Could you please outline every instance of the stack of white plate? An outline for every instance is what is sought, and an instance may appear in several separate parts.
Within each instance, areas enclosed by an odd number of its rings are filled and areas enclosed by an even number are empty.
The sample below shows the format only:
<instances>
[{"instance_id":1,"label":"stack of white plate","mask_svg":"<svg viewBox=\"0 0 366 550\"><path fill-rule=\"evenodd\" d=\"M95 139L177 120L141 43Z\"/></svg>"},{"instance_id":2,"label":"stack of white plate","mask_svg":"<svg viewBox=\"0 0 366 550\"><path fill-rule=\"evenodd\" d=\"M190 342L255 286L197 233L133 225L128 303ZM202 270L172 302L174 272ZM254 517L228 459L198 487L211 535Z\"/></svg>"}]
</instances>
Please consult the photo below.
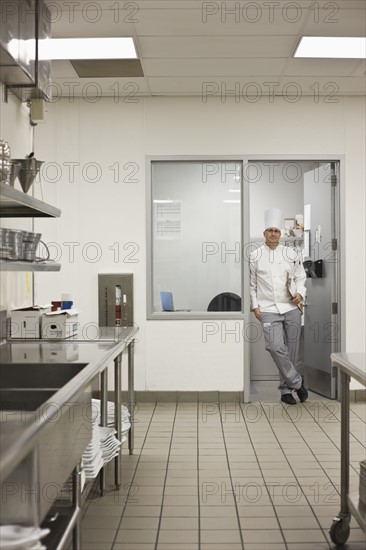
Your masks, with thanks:
<instances>
[{"instance_id":1,"label":"stack of white plate","mask_svg":"<svg viewBox=\"0 0 366 550\"><path fill-rule=\"evenodd\" d=\"M100 415L96 407L92 406L92 437L90 442L88 446L84 452L82 456L82 471L85 475L85 479L92 479L96 477L103 466L104 462L101 447L99 427L99 419Z\"/></svg>"},{"instance_id":2,"label":"stack of white plate","mask_svg":"<svg viewBox=\"0 0 366 550\"><path fill-rule=\"evenodd\" d=\"M43 529L36 527L25 527L18 525L0 525L0 548L3 550L18 550L22 549L33 550L46 550L46 547L40 542L42 538L48 535L50 531L49 529Z\"/></svg>"},{"instance_id":3,"label":"stack of white plate","mask_svg":"<svg viewBox=\"0 0 366 550\"><path fill-rule=\"evenodd\" d=\"M108 462L118 455L120 447L122 443L115 438L116 429L109 427L99 427L100 446L102 454L104 464Z\"/></svg>"},{"instance_id":4,"label":"stack of white plate","mask_svg":"<svg viewBox=\"0 0 366 550\"><path fill-rule=\"evenodd\" d=\"M122 437L120 442L115 436L116 432L115 427L115 416L114 414L115 406L114 402L108 402L107 407L107 426L103 427L99 426L100 420L100 400L92 399L92 438L82 457L82 470L86 480L95 478L104 464L116 457L120 451L120 447L127 439L126 435L130 429L129 414L128 409L123 405L121 409L122 427Z\"/></svg>"},{"instance_id":5,"label":"stack of white plate","mask_svg":"<svg viewBox=\"0 0 366 550\"><path fill-rule=\"evenodd\" d=\"M123 404L121 407L122 431L122 443L126 441L128 432L131 426L129 420L130 414L127 408ZM114 402L108 401L107 406L107 427L115 427L115 406ZM93 412L97 411L98 417L98 422L99 424L100 412L100 400L96 399L92 399L92 406Z\"/></svg>"},{"instance_id":6,"label":"stack of white plate","mask_svg":"<svg viewBox=\"0 0 366 550\"><path fill-rule=\"evenodd\" d=\"M360 472L359 491L359 498L366 506L366 460L364 460L360 462Z\"/></svg>"}]
</instances>

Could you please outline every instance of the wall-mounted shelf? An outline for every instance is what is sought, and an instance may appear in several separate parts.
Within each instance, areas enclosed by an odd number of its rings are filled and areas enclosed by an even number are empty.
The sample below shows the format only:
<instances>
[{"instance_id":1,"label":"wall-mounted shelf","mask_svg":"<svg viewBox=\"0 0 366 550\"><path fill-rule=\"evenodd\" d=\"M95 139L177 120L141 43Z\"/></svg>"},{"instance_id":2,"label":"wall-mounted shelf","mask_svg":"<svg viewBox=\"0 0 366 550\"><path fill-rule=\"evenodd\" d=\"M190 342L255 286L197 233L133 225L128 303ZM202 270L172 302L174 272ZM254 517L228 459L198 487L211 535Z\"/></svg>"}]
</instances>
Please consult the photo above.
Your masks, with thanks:
<instances>
[{"instance_id":1,"label":"wall-mounted shelf","mask_svg":"<svg viewBox=\"0 0 366 550\"><path fill-rule=\"evenodd\" d=\"M3 272L7 271L16 272L56 272L61 270L61 264L53 262L34 262L20 261L0 260L0 271Z\"/></svg>"},{"instance_id":2,"label":"wall-mounted shelf","mask_svg":"<svg viewBox=\"0 0 366 550\"><path fill-rule=\"evenodd\" d=\"M62 214L60 210L37 199L4 183L0 183L0 217L58 217Z\"/></svg>"}]
</instances>

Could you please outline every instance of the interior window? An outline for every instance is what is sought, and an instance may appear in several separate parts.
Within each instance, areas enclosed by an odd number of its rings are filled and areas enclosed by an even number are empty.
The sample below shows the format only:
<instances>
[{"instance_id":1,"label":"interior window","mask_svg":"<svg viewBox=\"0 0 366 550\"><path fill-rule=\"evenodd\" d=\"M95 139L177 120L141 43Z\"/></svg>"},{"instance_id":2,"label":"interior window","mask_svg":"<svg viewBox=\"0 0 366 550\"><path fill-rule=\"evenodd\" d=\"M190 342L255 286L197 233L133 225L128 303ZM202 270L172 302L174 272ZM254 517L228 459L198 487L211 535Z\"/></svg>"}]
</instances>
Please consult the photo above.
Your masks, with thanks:
<instances>
[{"instance_id":1,"label":"interior window","mask_svg":"<svg viewBox=\"0 0 366 550\"><path fill-rule=\"evenodd\" d=\"M241 311L241 198L242 162L233 160L187 161L159 161L151 161L152 217L151 269L153 312L173 312Z\"/></svg>"}]
</instances>

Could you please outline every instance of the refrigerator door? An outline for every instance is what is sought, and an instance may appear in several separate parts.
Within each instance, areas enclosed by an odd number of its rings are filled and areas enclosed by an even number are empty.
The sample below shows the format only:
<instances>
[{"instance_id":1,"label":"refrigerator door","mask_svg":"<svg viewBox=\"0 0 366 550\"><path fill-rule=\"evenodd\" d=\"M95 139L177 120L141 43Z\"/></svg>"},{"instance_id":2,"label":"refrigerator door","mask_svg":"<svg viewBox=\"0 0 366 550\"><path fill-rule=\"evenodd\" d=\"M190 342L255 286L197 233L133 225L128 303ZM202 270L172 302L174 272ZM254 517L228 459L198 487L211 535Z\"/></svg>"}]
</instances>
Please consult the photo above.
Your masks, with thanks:
<instances>
[{"instance_id":1,"label":"refrigerator door","mask_svg":"<svg viewBox=\"0 0 366 550\"><path fill-rule=\"evenodd\" d=\"M307 273L307 280L306 284L307 292L306 305L304 309L304 363L305 381L309 389L329 398L336 398L336 373L332 373L330 354L337 349L340 338L340 329L337 311L336 284L336 272L338 261L338 252L335 248L335 207L336 163L325 163L304 174L305 233L307 232L308 247L306 251L304 266Z\"/></svg>"}]
</instances>

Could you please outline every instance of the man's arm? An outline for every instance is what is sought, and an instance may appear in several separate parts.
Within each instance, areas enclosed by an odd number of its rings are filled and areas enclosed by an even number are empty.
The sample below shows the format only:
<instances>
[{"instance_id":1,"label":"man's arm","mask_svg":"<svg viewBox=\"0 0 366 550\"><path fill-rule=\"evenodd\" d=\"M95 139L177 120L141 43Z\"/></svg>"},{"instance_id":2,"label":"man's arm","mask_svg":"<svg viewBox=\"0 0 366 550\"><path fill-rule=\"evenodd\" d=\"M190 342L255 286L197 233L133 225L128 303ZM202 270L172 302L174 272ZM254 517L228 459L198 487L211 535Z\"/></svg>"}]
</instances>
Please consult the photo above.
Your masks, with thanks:
<instances>
[{"instance_id":1,"label":"man's arm","mask_svg":"<svg viewBox=\"0 0 366 550\"><path fill-rule=\"evenodd\" d=\"M251 256L249 265L250 269L250 292L251 310L258 319L260 315L260 311L258 306L257 295L257 262Z\"/></svg>"}]
</instances>

